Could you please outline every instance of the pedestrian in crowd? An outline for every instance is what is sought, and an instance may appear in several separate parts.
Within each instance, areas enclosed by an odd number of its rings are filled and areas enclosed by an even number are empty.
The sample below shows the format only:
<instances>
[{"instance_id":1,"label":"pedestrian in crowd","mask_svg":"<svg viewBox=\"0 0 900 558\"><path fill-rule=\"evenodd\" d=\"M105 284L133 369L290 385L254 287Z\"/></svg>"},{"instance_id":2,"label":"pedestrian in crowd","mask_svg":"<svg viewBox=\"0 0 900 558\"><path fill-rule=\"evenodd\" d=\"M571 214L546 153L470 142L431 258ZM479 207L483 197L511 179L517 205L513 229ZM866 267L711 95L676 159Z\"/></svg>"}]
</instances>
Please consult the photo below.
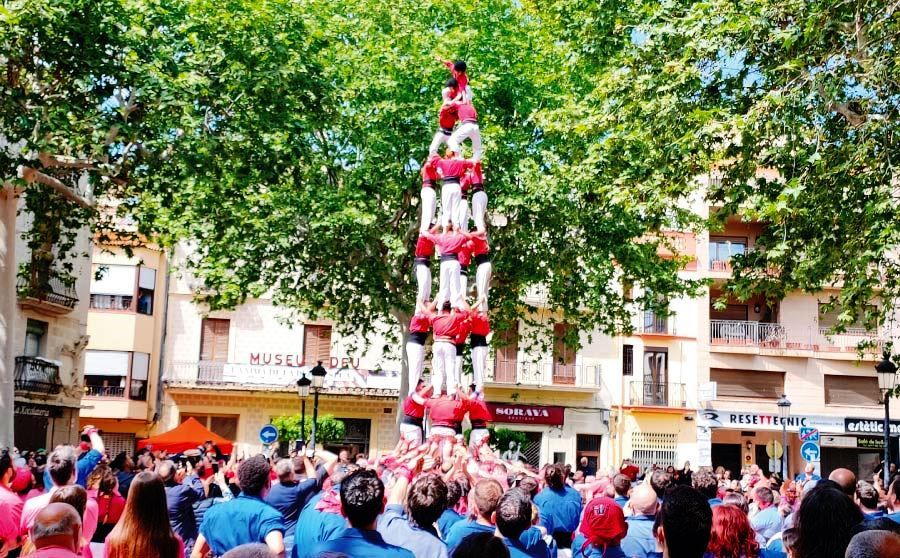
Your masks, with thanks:
<instances>
[{"instance_id":1,"label":"pedestrian in crowd","mask_svg":"<svg viewBox=\"0 0 900 558\"><path fill-rule=\"evenodd\" d=\"M259 543L252 543L239 546L225 553L221 558L276 558L267 545Z\"/></svg>"},{"instance_id":2,"label":"pedestrian in crowd","mask_svg":"<svg viewBox=\"0 0 900 558\"><path fill-rule=\"evenodd\" d=\"M550 558L551 554L550 548L542 541L531 548L527 548L520 540L521 535L529 530L532 524L532 500L521 490L509 490L499 499L496 515L497 530L502 537L504 543L509 551L511 558Z\"/></svg>"},{"instance_id":3,"label":"pedestrian in crowd","mask_svg":"<svg viewBox=\"0 0 900 558\"><path fill-rule=\"evenodd\" d=\"M384 512L378 520L377 529L387 543L410 549L418 557L447 558L448 554L446 545L440 538L434 525L446 508L448 493L446 484L441 477L435 474L426 474L413 481L415 469L402 468L395 471L395 484L388 499ZM421 467L421 459L417 465Z\"/></svg>"},{"instance_id":4,"label":"pedestrian in crowd","mask_svg":"<svg viewBox=\"0 0 900 558\"><path fill-rule=\"evenodd\" d=\"M800 474L795 477L795 481L802 486L804 484L810 481L817 481L821 480L821 477L815 473L815 464L811 462L804 467L804 472Z\"/></svg>"},{"instance_id":5,"label":"pedestrian in crowd","mask_svg":"<svg viewBox=\"0 0 900 558\"><path fill-rule=\"evenodd\" d=\"M663 558L702 558L706 551L710 538L712 519L712 511L706 498L693 488L685 486L677 486L667 493L657 516L656 536Z\"/></svg>"},{"instance_id":6,"label":"pedestrian in crowd","mask_svg":"<svg viewBox=\"0 0 900 558\"><path fill-rule=\"evenodd\" d=\"M602 496L593 499L585 507L578 530L574 537L572 545L572 558L627 558L620 545L629 530L622 510L610 497Z\"/></svg>"},{"instance_id":7,"label":"pedestrian in crowd","mask_svg":"<svg viewBox=\"0 0 900 558\"><path fill-rule=\"evenodd\" d=\"M98 430L91 425L87 425L82 431L82 440L76 448L71 446L76 455L76 479L75 483L85 488L87 479L91 472L94 470L104 457L105 451L105 446ZM48 488L52 486L52 480L48 472L45 469L44 478L44 485Z\"/></svg>"},{"instance_id":8,"label":"pedestrian in crowd","mask_svg":"<svg viewBox=\"0 0 900 558\"><path fill-rule=\"evenodd\" d=\"M47 473L51 479L49 492L31 499L24 504L20 521L20 534L24 536L28 533L38 513L49 504L55 492L65 487L75 485L81 470L77 464L77 452L73 446L60 445L50 454L46 468ZM88 499L85 505L83 520L80 524L80 531L89 542L97 528L99 513L97 502L93 500ZM91 552L88 547L85 552Z\"/></svg>"},{"instance_id":9,"label":"pedestrian in crowd","mask_svg":"<svg viewBox=\"0 0 900 558\"><path fill-rule=\"evenodd\" d=\"M722 500L722 505L732 505L742 510L744 514L749 514L749 504L747 498L742 494L738 492L728 492Z\"/></svg>"},{"instance_id":10,"label":"pedestrian in crowd","mask_svg":"<svg viewBox=\"0 0 900 558\"><path fill-rule=\"evenodd\" d=\"M712 508L713 516L708 551L710 558L754 558L759 555L760 546L756 540L756 535L751 526L746 514L739 508L729 505L717 505Z\"/></svg>"},{"instance_id":11,"label":"pedestrian in crowd","mask_svg":"<svg viewBox=\"0 0 900 558\"><path fill-rule=\"evenodd\" d=\"M304 452L302 456L298 456L292 459L280 459L275 466L275 472L279 482L271 487L266 497L266 502L282 514L285 529L284 534L284 543L286 555L293 549L295 529L301 511L312 496L316 494L321 488L315 468ZM304 480L298 481L296 475L298 470L304 474Z\"/></svg>"},{"instance_id":12,"label":"pedestrian in crowd","mask_svg":"<svg viewBox=\"0 0 900 558\"><path fill-rule=\"evenodd\" d=\"M379 515L385 510L384 485L374 471L360 469L354 471L341 481L340 504L350 526L338 536L328 541L322 542L311 548L307 556L313 558L339 553L356 558L412 558L414 554L404 547L392 545L385 541L380 530L376 530ZM429 554L415 554L415 556L432 556Z\"/></svg>"},{"instance_id":13,"label":"pedestrian in crowd","mask_svg":"<svg viewBox=\"0 0 900 558\"><path fill-rule=\"evenodd\" d=\"M271 484L269 463L263 455L257 455L242 462L238 469L238 478L242 493L235 499L209 509L199 530L200 532L191 555L194 558L203 558L210 551L217 555L221 555L233 548L248 543L265 543L275 555L281 558L285 557L283 534L285 529L282 515L263 500Z\"/></svg>"},{"instance_id":14,"label":"pedestrian in crowd","mask_svg":"<svg viewBox=\"0 0 900 558\"><path fill-rule=\"evenodd\" d=\"M98 526L90 542L103 543L118 521L124 510L126 502L124 497L120 494L117 477L109 466L101 464L92 472L87 481L88 488L87 493L88 497L96 502L98 507Z\"/></svg>"},{"instance_id":15,"label":"pedestrian in crowd","mask_svg":"<svg viewBox=\"0 0 900 558\"><path fill-rule=\"evenodd\" d=\"M105 539L104 558L128 558L134 556L145 558L182 558L185 554L184 542L174 531L169 521L167 495L164 483L158 475L146 470L136 475L131 479L127 501L120 520Z\"/></svg>"},{"instance_id":16,"label":"pedestrian in crowd","mask_svg":"<svg viewBox=\"0 0 900 558\"><path fill-rule=\"evenodd\" d=\"M115 473L119 486L119 492L123 497L127 497L131 482L136 474L134 462L127 452L123 451L116 455L115 459L109 465Z\"/></svg>"},{"instance_id":17,"label":"pedestrian in crowd","mask_svg":"<svg viewBox=\"0 0 900 558\"><path fill-rule=\"evenodd\" d=\"M832 481L837 484L844 494L852 499L855 494L857 483L856 475L850 470L843 468L839 468L834 470L833 470L829 476L828 480Z\"/></svg>"},{"instance_id":18,"label":"pedestrian in crowd","mask_svg":"<svg viewBox=\"0 0 900 558\"><path fill-rule=\"evenodd\" d=\"M707 497L709 505L713 507L721 505L722 501L718 496L718 483L714 475L709 471L701 470L692 475L692 486L702 494Z\"/></svg>"},{"instance_id":19,"label":"pedestrian in crowd","mask_svg":"<svg viewBox=\"0 0 900 558\"><path fill-rule=\"evenodd\" d=\"M565 483L566 475L564 466L560 464L554 464L547 467L544 474L545 486L533 502L538 506L542 520L547 527L548 533L555 539L557 546L561 549L571 548L573 534L578 525L582 509L582 501L581 496L576 490Z\"/></svg>"},{"instance_id":20,"label":"pedestrian in crowd","mask_svg":"<svg viewBox=\"0 0 900 558\"><path fill-rule=\"evenodd\" d=\"M674 485L672 475L664 470L660 469L655 469L650 475L650 483L657 495L657 498L662 502L665 498L666 492Z\"/></svg>"},{"instance_id":21,"label":"pedestrian in crowd","mask_svg":"<svg viewBox=\"0 0 900 558\"><path fill-rule=\"evenodd\" d=\"M636 482L639 472L640 474L640 469L634 464L630 458L623 459L623 461L618 471L623 474L629 478L632 482Z\"/></svg>"},{"instance_id":22,"label":"pedestrian in crowd","mask_svg":"<svg viewBox=\"0 0 900 558\"><path fill-rule=\"evenodd\" d=\"M190 555L198 535L198 527L193 507L194 502L204 499L205 495L203 484L194 472L190 461L185 461L183 466L179 467L172 460L164 460L157 465L156 471L165 486L168 514L173 531L180 537L184 544L186 555ZM183 479L179 482L178 476L184 474Z\"/></svg>"},{"instance_id":23,"label":"pedestrian in crowd","mask_svg":"<svg viewBox=\"0 0 900 558\"><path fill-rule=\"evenodd\" d=\"M855 501L863 514L865 520L878 519L886 515L883 510L878 509L880 497L878 492L872 484L865 481L859 481L854 495Z\"/></svg>"},{"instance_id":24,"label":"pedestrian in crowd","mask_svg":"<svg viewBox=\"0 0 900 558\"><path fill-rule=\"evenodd\" d=\"M863 514L841 487L833 482L820 482L802 500L796 519L797 539L793 554L795 558L842 558L852 537L853 528L863 520Z\"/></svg>"},{"instance_id":25,"label":"pedestrian in crowd","mask_svg":"<svg viewBox=\"0 0 900 558\"><path fill-rule=\"evenodd\" d=\"M16 473L9 450L3 449L0 453L0 549L8 551L18 548L21 544L20 531L20 522L24 504L22 500L11 488L12 481Z\"/></svg>"},{"instance_id":26,"label":"pedestrian in crowd","mask_svg":"<svg viewBox=\"0 0 900 558\"><path fill-rule=\"evenodd\" d=\"M493 531L486 533L476 533L465 537L452 553L450 558L509 558L511 554L509 550L500 538L496 537Z\"/></svg>"},{"instance_id":27,"label":"pedestrian in crowd","mask_svg":"<svg viewBox=\"0 0 900 558\"><path fill-rule=\"evenodd\" d=\"M583 472L584 476L591 476L596 474L596 466L592 465L587 457L582 457L579 461L578 471L579 470Z\"/></svg>"},{"instance_id":28,"label":"pedestrian in crowd","mask_svg":"<svg viewBox=\"0 0 900 558\"><path fill-rule=\"evenodd\" d=\"M83 542L81 520L78 513L71 505L63 503L49 503L36 513L29 529L29 539L36 550L31 556L35 558L75 558L79 557Z\"/></svg>"},{"instance_id":29,"label":"pedestrian in crowd","mask_svg":"<svg viewBox=\"0 0 900 558\"><path fill-rule=\"evenodd\" d=\"M884 530L874 530L860 533L854 536L851 540L845 554L845 558L895 558L900 556L900 535Z\"/></svg>"},{"instance_id":30,"label":"pedestrian in crowd","mask_svg":"<svg viewBox=\"0 0 900 558\"><path fill-rule=\"evenodd\" d=\"M456 510L462 495L462 488L458 482L451 480L446 483L447 487L447 501L445 509L437 521L438 529L442 539L446 541L448 535L450 530L455 524L464 518Z\"/></svg>"},{"instance_id":31,"label":"pedestrian in crowd","mask_svg":"<svg viewBox=\"0 0 900 558\"><path fill-rule=\"evenodd\" d=\"M642 483L633 490L628 505L631 515L627 517L628 531L621 544L623 552L630 558L648 558L656 551L656 542L654 525L659 504L655 490L647 483Z\"/></svg>"},{"instance_id":32,"label":"pedestrian in crowd","mask_svg":"<svg viewBox=\"0 0 900 558\"><path fill-rule=\"evenodd\" d=\"M757 506L759 511L752 517L751 522L752 527L756 534L756 539L760 546L764 547L775 534L780 532L783 528L783 519L775 503L773 491L769 488L764 486L760 486L755 489L754 493Z\"/></svg>"},{"instance_id":33,"label":"pedestrian in crowd","mask_svg":"<svg viewBox=\"0 0 900 558\"><path fill-rule=\"evenodd\" d=\"M692 486L692 482L693 472L689 461L686 461L681 469L675 472L674 477L674 482L679 485Z\"/></svg>"},{"instance_id":34,"label":"pedestrian in crowd","mask_svg":"<svg viewBox=\"0 0 900 558\"><path fill-rule=\"evenodd\" d=\"M498 481L491 479L484 479L477 482L470 493L469 502L469 509L473 519L458 522L452 526L444 539L452 555L457 547L461 545L464 539L476 534L491 534L495 532L495 514L503 489Z\"/></svg>"},{"instance_id":35,"label":"pedestrian in crowd","mask_svg":"<svg viewBox=\"0 0 900 558\"><path fill-rule=\"evenodd\" d=\"M623 509L628 503L632 488L632 482L627 475L619 473L613 479L613 486L615 494L614 500L619 507Z\"/></svg>"}]
</instances>

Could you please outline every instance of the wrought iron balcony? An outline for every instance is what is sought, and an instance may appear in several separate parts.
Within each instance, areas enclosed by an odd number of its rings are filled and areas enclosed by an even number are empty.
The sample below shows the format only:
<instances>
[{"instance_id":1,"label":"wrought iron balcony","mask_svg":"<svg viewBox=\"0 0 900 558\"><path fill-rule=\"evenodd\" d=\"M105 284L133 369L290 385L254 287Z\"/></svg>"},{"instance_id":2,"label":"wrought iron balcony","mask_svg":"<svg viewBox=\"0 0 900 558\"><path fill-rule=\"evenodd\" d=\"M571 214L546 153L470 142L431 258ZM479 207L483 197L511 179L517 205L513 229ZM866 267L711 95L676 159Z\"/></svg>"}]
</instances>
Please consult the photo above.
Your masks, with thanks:
<instances>
[{"instance_id":1,"label":"wrought iron balcony","mask_svg":"<svg viewBox=\"0 0 900 558\"><path fill-rule=\"evenodd\" d=\"M17 281L17 293L21 306L40 312L52 315L60 315L67 314L73 310L77 304L78 300L74 287L66 284L56 275L52 275L47 279L19 277Z\"/></svg>"},{"instance_id":2,"label":"wrought iron balcony","mask_svg":"<svg viewBox=\"0 0 900 558\"><path fill-rule=\"evenodd\" d=\"M630 385L629 404L635 406L686 407L686 394L685 385L680 383L652 382L632 381Z\"/></svg>"},{"instance_id":3,"label":"wrought iron balcony","mask_svg":"<svg viewBox=\"0 0 900 558\"><path fill-rule=\"evenodd\" d=\"M50 361L37 357L20 356L15 358L15 390L21 392L28 392L48 394L56 394L60 392L61 388L58 365Z\"/></svg>"},{"instance_id":4,"label":"wrought iron balcony","mask_svg":"<svg viewBox=\"0 0 900 558\"><path fill-rule=\"evenodd\" d=\"M716 345L727 345L773 347L783 347L786 342L786 334L784 326L780 324L751 321L727 320L710 320L710 343Z\"/></svg>"}]
</instances>

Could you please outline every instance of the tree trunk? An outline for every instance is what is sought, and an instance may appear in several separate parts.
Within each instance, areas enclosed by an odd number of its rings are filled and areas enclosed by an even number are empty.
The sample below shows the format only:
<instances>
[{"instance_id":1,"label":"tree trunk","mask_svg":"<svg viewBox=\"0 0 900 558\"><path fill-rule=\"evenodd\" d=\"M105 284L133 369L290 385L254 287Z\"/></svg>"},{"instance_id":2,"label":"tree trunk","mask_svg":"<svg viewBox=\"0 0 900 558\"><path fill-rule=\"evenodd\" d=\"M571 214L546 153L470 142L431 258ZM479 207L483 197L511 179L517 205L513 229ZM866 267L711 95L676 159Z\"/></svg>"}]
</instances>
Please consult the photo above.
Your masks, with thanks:
<instances>
[{"instance_id":1,"label":"tree trunk","mask_svg":"<svg viewBox=\"0 0 900 558\"><path fill-rule=\"evenodd\" d=\"M396 420L399 426L402 415L402 404L409 390L409 363L405 349L406 338L408 334L411 315L406 311L396 309L391 311L392 316L397 320L400 332L401 371L401 379L400 388L398 396L398 411Z\"/></svg>"}]
</instances>

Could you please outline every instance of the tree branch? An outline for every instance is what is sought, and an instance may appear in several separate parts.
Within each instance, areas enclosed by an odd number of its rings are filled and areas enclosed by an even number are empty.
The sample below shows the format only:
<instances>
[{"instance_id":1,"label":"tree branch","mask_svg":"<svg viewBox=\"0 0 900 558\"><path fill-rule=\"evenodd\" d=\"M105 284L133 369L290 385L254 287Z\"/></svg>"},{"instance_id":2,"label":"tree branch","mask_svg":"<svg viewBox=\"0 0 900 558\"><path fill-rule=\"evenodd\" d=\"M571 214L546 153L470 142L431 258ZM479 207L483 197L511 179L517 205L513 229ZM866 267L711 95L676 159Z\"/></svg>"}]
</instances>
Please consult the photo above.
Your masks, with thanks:
<instances>
[{"instance_id":1,"label":"tree branch","mask_svg":"<svg viewBox=\"0 0 900 558\"><path fill-rule=\"evenodd\" d=\"M40 152L38 158L44 168L58 168L81 169L87 169L96 170L95 162L85 159L78 159L73 157L52 155L45 152Z\"/></svg>"},{"instance_id":2,"label":"tree branch","mask_svg":"<svg viewBox=\"0 0 900 558\"><path fill-rule=\"evenodd\" d=\"M19 177L30 183L38 183L50 187L63 197L81 207L87 209L91 209L93 205L77 194L70 188L57 179L41 172L36 169L25 166L19 166Z\"/></svg>"},{"instance_id":3,"label":"tree branch","mask_svg":"<svg viewBox=\"0 0 900 558\"><path fill-rule=\"evenodd\" d=\"M823 86L817 82L816 87L818 94L826 101L828 110L836 112L844 117L852 127L857 128L861 126L867 121L867 117L856 112L849 108L849 103L839 103L831 99L827 94Z\"/></svg>"}]
</instances>

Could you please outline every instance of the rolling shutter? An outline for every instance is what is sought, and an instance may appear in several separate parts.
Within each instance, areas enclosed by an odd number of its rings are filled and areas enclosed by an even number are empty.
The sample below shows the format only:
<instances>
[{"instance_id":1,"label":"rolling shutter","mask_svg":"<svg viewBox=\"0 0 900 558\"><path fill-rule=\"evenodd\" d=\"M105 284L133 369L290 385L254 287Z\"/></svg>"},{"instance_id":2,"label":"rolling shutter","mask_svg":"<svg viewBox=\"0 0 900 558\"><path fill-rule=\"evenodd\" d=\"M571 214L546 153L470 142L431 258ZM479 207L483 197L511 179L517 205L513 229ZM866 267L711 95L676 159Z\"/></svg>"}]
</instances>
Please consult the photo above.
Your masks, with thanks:
<instances>
[{"instance_id":1,"label":"rolling shutter","mask_svg":"<svg viewBox=\"0 0 900 558\"><path fill-rule=\"evenodd\" d=\"M721 369L713 368L710 371L710 380L717 383L717 396L722 397L759 398L777 399L784 390L784 372Z\"/></svg>"},{"instance_id":2,"label":"rolling shutter","mask_svg":"<svg viewBox=\"0 0 900 558\"><path fill-rule=\"evenodd\" d=\"M824 385L825 393L825 404L831 404L861 406L871 406L878 405L881 400L877 377L866 377L831 375L825 375Z\"/></svg>"}]
</instances>

